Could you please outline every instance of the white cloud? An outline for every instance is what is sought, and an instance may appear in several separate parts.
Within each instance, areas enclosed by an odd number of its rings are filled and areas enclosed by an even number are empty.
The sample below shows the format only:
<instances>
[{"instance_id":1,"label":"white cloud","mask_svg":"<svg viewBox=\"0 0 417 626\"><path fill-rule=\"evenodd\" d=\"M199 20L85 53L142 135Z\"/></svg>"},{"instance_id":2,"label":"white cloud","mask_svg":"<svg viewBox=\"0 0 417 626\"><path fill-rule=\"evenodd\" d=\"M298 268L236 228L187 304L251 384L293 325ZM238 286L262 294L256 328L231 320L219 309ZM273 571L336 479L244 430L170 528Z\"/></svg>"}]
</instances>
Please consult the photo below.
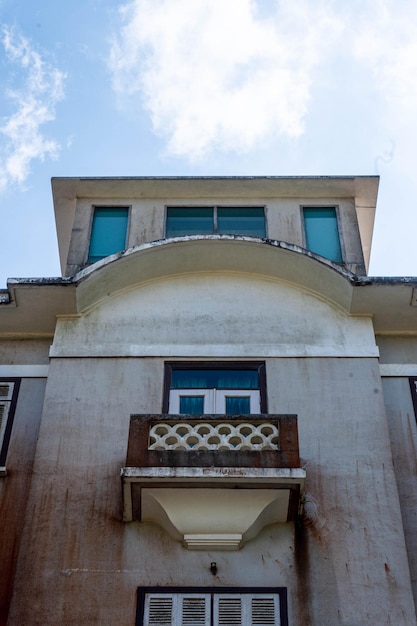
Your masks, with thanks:
<instances>
[{"instance_id":1,"label":"white cloud","mask_svg":"<svg viewBox=\"0 0 417 626\"><path fill-rule=\"evenodd\" d=\"M154 130L167 139L167 151L174 155L198 158L215 149L229 151L246 152L275 136L295 138L303 133L315 70L334 40L343 28L343 23L324 3L317 0L277 1L266 16L262 16L254 0L134 0L120 8L122 23L121 31L112 45L109 64L111 69L113 86L121 102L138 107L143 104L150 113Z\"/></svg>"},{"instance_id":2,"label":"white cloud","mask_svg":"<svg viewBox=\"0 0 417 626\"><path fill-rule=\"evenodd\" d=\"M11 101L15 110L4 122L0 127L0 132L3 137L2 146L0 153L0 190L11 184L24 182L30 171L30 165L33 159L43 159L48 156L54 158L60 148L57 142L44 136L41 131L41 126L46 123L55 119L55 106L63 97L63 86L65 74L43 60L40 54L32 48L29 40L20 35L13 29L4 26L2 33L2 41L6 54L7 61L20 69L24 78L23 84L16 88L7 90L6 95Z\"/></svg>"},{"instance_id":3,"label":"white cloud","mask_svg":"<svg viewBox=\"0 0 417 626\"><path fill-rule=\"evenodd\" d=\"M406 177L415 181L415 156L417 148L417 127L416 122L417 100L417 5L414 0L374 0L368 2L365 11L363 5L356 24L356 33L353 44L353 56L359 63L368 68L382 104L382 113L381 124L393 147L391 158L387 161L389 169L398 171L399 179Z\"/></svg>"}]
</instances>

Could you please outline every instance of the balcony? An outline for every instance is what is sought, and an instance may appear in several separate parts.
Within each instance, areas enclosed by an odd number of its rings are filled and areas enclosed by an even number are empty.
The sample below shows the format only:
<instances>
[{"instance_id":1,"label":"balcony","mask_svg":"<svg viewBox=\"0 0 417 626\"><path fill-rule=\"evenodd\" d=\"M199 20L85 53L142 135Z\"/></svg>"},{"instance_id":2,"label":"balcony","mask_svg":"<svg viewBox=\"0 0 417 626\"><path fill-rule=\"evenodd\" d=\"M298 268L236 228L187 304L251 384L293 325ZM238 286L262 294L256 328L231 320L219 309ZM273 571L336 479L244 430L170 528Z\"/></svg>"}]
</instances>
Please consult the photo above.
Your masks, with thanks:
<instances>
[{"instance_id":1,"label":"balcony","mask_svg":"<svg viewBox=\"0 0 417 626\"><path fill-rule=\"evenodd\" d=\"M291 415L165 415L135 415L131 417L126 465L122 471L124 521L144 521L157 523L189 549L238 549L255 536L268 524L293 520L297 514L306 472L300 468L298 441L297 418Z\"/></svg>"}]
</instances>

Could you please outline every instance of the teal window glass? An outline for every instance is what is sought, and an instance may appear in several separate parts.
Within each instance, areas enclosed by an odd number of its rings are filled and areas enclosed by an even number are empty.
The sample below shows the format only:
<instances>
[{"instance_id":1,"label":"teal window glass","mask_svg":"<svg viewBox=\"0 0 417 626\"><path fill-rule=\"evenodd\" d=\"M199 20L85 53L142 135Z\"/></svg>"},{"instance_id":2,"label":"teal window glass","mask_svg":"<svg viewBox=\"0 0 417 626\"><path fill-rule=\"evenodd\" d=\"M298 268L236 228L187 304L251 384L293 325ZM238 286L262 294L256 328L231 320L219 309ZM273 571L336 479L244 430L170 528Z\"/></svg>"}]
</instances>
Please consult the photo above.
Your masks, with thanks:
<instances>
[{"instance_id":1,"label":"teal window glass","mask_svg":"<svg viewBox=\"0 0 417 626\"><path fill-rule=\"evenodd\" d=\"M179 369L172 371L172 376L171 389L207 389L211 388L220 389L259 389L258 370L208 370L204 369L186 370Z\"/></svg>"},{"instance_id":2,"label":"teal window glass","mask_svg":"<svg viewBox=\"0 0 417 626\"><path fill-rule=\"evenodd\" d=\"M250 397L226 397L226 414L231 415L245 415L250 413Z\"/></svg>"},{"instance_id":3,"label":"teal window glass","mask_svg":"<svg viewBox=\"0 0 417 626\"><path fill-rule=\"evenodd\" d=\"M234 234L258 237L266 237L265 222L264 212L263 208L253 207L244 207L240 208L236 207L231 208L219 207L217 210L217 218L218 234Z\"/></svg>"},{"instance_id":4,"label":"teal window glass","mask_svg":"<svg viewBox=\"0 0 417 626\"><path fill-rule=\"evenodd\" d=\"M213 234L214 230L213 207L192 207L184 208L171 207L167 208L166 238L198 234Z\"/></svg>"},{"instance_id":5,"label":"teal window glass","mask_svg":"<svg viewBox=\"0 0 417 626\"><path fill-rule=\"evenodd\" d=\"M180 414L196 415L200 415L204 413L204 396L181 396L180 399Z\"/></svg>"},{"instance_id":6,"label":"teal window glass","mask_svg":"<svg viewBox=\"0 0 417 626\"><path fill-rule=\"evenodd\" d=\"M90 243L88 262L93 263L110 255L125 249L128 217L128 207L97 207L94 212L93 222Z\"/></svg>"},{"instance_id":7,"label":"teal window glass","mask_svg":"<svg viewBox=\"0 0 417 626\"><path fill-rule=\"evenodd\" d=\"M335 207L325 208L304 208L304 220L307 248L311 251L335 262L342 262L342 255Z\"/></svg>"}]
</instances>

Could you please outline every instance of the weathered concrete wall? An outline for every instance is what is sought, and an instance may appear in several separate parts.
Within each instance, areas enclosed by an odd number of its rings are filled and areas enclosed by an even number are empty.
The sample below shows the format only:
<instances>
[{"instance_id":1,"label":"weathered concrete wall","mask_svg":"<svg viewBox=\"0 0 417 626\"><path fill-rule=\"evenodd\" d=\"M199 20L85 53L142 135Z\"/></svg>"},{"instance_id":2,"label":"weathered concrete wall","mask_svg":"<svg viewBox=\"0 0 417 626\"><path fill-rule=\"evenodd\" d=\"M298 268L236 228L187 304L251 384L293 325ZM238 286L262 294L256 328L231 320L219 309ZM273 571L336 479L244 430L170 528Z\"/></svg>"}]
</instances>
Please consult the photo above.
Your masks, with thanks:
<instances>
[{"instance_id":1,"label":"weathered concrete wall","mask_svg":"<svg viewBox=\"0 0 417 626\"><path fill-rule=\"evenodd\" d=\"M307 291L298 290L283 282L263 279L255 274L212 273L173 277L155 281L108 300L79 320L60 320L51 353L55 356L140 356L228 357L305 356L377 356L377 352L370 318L350 318L340 310Z\"/></svg>"},{"instance_id":2,"label":"weathered concrete wall","mask_svg":"<svg viewBox=\"0 0 417 626\"><path fill-rule=\"evenodd\" d=\"M318 513L310 528L300 534L300 544L305 543L305 560L304 578L311 608L311 621L298 623L325 624L415 624L415 619L410 594L400 510L393 471L382 389L376 360L352 359L296 359L286 360L276 359L268 363L268 381L275 380L269 387L269 410L291 411L298 414L298 421L301 459L306 468L308 500L313 499L312 509Z\"/></svg>"},{"instance_id":3,"label":"weathered concrete wall","mask_svg":"<svg viewBox=\"0 0 417 626\"><path fill-rule=\"evenodd\" d=\"M137 585L280 585L288 587L290 622L295 624L328 626L356 624L410 626L415 620L397 492L390 456L389 440L376 359L314 358L267 359L267 382L269 411L299 414L300 452L307 469L310 519L296 528L289 524L268 527L239 553L188 552L153 524L124 524L121 520L121 490L119 472L125 461L130 413L161 411L164 358L133 358L83 359L73 358L52 360L29 501L31 516L27 521L19 559L14 599L8 624L133 624ZM214 578L209 571L210 561L217 561L218 575Z\"/></svg>"},{"instance_id":4,"label":"weathered concrete wall","mask_svg":"<svg viewBox=\"0 0 417 626\"><path fill-rule=\"evenodd\" d=\"M49 362L49 349L53 339L0 339L0 365L47 365Z\"/></svg>"},{"instance_id":5,"label":"weathered concrete wall","mask_svg":"<svg viewBox=\"0 0 417 626\"><path fill-rule=\"evenodd\" d=\"M395 470L400 500L404 530L414 594L414 599L417 607L417 536L416 532L417 524L417 426L411 396L408 378L395 377L383 378L383 385Z\"/></svg>"},{"instance_id":6,"label":"weathered concrete wall","mask_svg":"<svg viewBox=\"0 0 417 626\"><path fill-rule=\"evenodd\" d=\"M381 369L387 372L383 379L383 386L395 471L401 506L403 524L411 574L415 603L417 607L417 537L416 533L417 523L417 432L416 416L413 405L408 376L417 376L417 337L409 335L405 336L381 335L376 337L380 352Z\"/></svg>"},{"instance_id":7,"label":"weathered concrete wall","mask_svg":"<svg viewBox=\"0 0 417 626\"><path fill-rule=\"evenodd\" d=\"M110 299L81 318L60 319L53 347L28 507L32 514L26 520L18 562L9 626L50 625L134 624L136 589L139 585L282 586L288 587L290 623L306 626L394 625L405 626L416 623L404 536L374 336L370 319L349 317L323 299L280 282L247 275L220 273L182 276L153 282ZM299 414L300 453L307 471L306 515L302 523L270 526L238 553L187 551L154 524L122 523L120 468L125 464L130 413L161 413L162 405L164 360L195 358L235 359L266 359L268 412ZM208 568L211 561L217 561L218 573L214 579Z\"/></svg>"},{"instance_id":8,"label":"weathered concrete wall","mask_svg":"<svg viewBox=\"0 0 417 626\"><path fill-rule=\"evenodd\" d=\"M45 386L45 379L22 379L20 387L7 458L7 476L0 478L0 518L1 522L0 543L0 625L6 624L18 556L25 517L28 513L27 506L30 484L32 476L32 465L34 457L42 409ZM30 524L31 512L25 520Z\"/></svg>"},{"instance_id":9,"label":"weathered concrete wall","mask_svg":"<svg viewBox=\"0 0 417 626\"><path fill-rule=\"evenodd\" d=\"M415 364L417 367L417 336L412 336L408 335L404 336L382 335L377 335L376 340L380 350L380 362L383 364Z\"/></svg>"},{"instance_id":10,"label":"weathered concrete wall","mask_svg":"<svg viewBox=\"0 0 417 626\"><path fill-rule=\"evenodd\" d=\"M302 217L302 206L338 206L339 224L344 260L349 269L355 273L363 274L365 270L355 207L353 201L334 198L314 198L314 202L310 198L290 199L250 198L250 206L265 206L267 237L306 247ZM194 198L183 198L150 200L133 198L116 199L111 200L111 205L130 207L127 243L128 248L144 243L161 239L165 237L166 206L242 206L242 198L232 199L228 198L226 202L220 198L210 200ZM93 212L95 206L109 206L109 201L104 198L85 199L79 198L77 204L67 264L66 275L71 275L77 272L87 261Z\"/></svg>"}]
</instances>

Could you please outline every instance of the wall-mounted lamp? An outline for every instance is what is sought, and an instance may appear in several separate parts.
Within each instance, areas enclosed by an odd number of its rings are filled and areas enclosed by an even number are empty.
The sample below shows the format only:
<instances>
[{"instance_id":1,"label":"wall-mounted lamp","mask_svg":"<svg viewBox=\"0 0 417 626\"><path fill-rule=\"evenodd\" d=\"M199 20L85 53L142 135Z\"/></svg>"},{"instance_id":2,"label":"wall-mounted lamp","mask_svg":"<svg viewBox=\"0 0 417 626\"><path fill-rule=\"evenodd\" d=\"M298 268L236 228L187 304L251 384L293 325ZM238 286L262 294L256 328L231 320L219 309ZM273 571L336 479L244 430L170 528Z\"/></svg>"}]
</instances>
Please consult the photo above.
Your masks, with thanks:
<instances>
[{"instance_id":1,"label":"wall-mounted lamp","mask_svg":"<svg viewBox=\"0 0 417 626\"><path fill-rule=\"evenodd\" d=\"M217 563L215 562L211 562L210 566L210 570L213 575L216 575L217 573Z\"/></svg>"}]
</instances>

